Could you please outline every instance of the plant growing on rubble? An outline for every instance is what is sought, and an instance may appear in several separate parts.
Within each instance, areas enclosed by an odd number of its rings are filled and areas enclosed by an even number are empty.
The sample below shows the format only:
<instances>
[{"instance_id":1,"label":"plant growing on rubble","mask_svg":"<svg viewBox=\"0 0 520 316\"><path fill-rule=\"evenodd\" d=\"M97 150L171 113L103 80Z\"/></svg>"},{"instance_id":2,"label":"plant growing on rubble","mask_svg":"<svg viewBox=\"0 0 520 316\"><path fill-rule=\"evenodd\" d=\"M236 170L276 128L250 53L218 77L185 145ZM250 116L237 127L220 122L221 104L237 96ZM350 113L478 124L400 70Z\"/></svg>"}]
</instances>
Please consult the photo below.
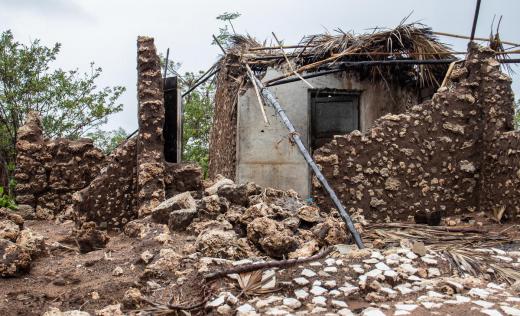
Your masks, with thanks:
<instances>
[{"instance_id":1,"label":"plant growing on rubble","mask_svg":"<svg viewBox=\"0 0 520 316\"><path fill-rule=\"evenodd\" d=\"M102 69L91 64L89 72L81 74L78 69L67 71L61 69L51 70L51 64L56 58L60 50L60 43L50 47L43 46L38 39L26 45L15 41L11 31L4 31L0 36L0 157L4 165L14 161L16 138L19 127L23 124L26 114L32 110L38 111L42 116L42 122L45 135L49 137L58 137L77 138L100 125L105 123L108 115L122 110L122 104L117 104L117 99L124 92L124 88L119 86L100 88L96 87L96 81L102 73Z\"/></svg>"},{"instance_id":2,"label":"plant growing on rubble","mask_svg":"<svg viewBox=\"0 0 520 316\"><path fill-rule=\"evenodd\" d=\"M234 26L232 21L240 17L242 15L237 12L228 13L230 12L224 12L224 13L216 17L216 19L225 23L222 27L219 27L219 33L216 37L219 43L223 45L224 47L228 48L229 40L234 33L236 34ZM214 38L212 45L218 44ZM228 25L233 33L233 34L229 30Z\"/></svg>"},{"instance_id":3,"label":"plant growing on rubble","mask_svg":"<svg viewBox=\"0 0 520 316\"><path fill-rule=\"evenodd\" d=\"M13 198L9 195L4 192L4 187L0 186L0 208L5 207L5 208L16 209L16 205Z\"/></svg>"}]
</instances>

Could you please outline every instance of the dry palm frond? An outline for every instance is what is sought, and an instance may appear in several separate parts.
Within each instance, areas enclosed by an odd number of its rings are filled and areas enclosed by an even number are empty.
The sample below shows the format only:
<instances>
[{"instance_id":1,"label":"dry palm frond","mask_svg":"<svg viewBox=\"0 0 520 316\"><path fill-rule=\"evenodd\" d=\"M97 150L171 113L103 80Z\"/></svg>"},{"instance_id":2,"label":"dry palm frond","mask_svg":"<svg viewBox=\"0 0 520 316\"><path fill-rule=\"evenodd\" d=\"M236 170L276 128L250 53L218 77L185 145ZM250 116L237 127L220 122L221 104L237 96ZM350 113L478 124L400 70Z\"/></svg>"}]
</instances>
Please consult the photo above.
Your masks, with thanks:
<instances>
[{"instance_id":1,"label":"dry palm frond","mask_svg":"<svg viewBox=\"0 0 520 316\"><path fill-rule=\"evenodd\" d=\"M277 291L275 274L273 272L272 274L266 273L264 274L262 270L257 270L252 272L239 274L238 281L240 287L242 291L239 296L243 294L250 295L257 295L269 293ZM266 286L274 282L274 286L270 286L267 289Z\"/></svg>"},{"instance_id":2,"label":"dry palm frond","mask_svg":"<svg viewBox=\"0 0 520 316\"><path fill-rule=\"evenodd\" d=\"M489 274L497 280L501 282L506 282L510 284L520 281L520 271L510 266L506 263L496 260L489 256L485 256L480 252L470 248L449 248L441 252L462 275L466 273L476 277L481 276L485 274Z\"/></svg>"}]
</instances>

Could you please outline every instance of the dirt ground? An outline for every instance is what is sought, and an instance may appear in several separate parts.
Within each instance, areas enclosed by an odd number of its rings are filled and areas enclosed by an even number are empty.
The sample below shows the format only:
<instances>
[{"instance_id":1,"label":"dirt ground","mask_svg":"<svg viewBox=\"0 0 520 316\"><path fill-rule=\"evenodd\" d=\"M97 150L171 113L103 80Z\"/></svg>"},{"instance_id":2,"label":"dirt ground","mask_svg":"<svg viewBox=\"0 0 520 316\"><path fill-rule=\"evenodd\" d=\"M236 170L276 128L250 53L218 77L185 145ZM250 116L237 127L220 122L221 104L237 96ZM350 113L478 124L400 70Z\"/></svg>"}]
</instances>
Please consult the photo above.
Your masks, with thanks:
<instances>
[{"instance_id":1,"label":"dirt ground","mask_svg":"<svg viewBox=\"0 0 520 316\"><path fill-rule=\"evenodd\" d=\"M228 291L239 297L240 289L236 282L230 279L224 279L204 286L193 273L186 274L183 270L192 271L195 260L191 255L190 246L194 241L192 235L174 234L168 247L182 255L175 266L159 269L149 269L140 257L146 250L157 255L166 246L152 236L158 236L162 233L160 229L153 231L150 238L131 238L123 234L112 234L106 248L83 254L77 253L75 245L68 242L73 226L73 222L59 223L48 221L26 221L25 226L46 237L48 254L32 262L31 272L20 277L0 279L0 315L41 315L52 307L62 310L80 310L94 314L105 306L124 302L125 292L131 288L139 289L143 295L151 301L165 303L171 300L178 303L185 302L197 303L214 298L219 292ZM254 302L275 295L284 297L293 293L296 288L291 281L300 275L302 269L309 266L300 265L277 271L278 291L257 296L244 296L240 299ZM484 315L470 302L461 304L445 305L433 311L420 306L408 315ZM391 302L386 301L371 305L361 295L350 295L346 300L351 311L356 314L371 306L381 307L387 315L394 315L394 309ZM517 225L497 225L489 223L484 228L496 231L506 231L513 241L520 239L520 234ZM354 280L358 277L347 269L342 269L332 277L340 284L344 280ZM410 294L399 298L400 302L414 303L419 294ZM510 244L507 251L517 251L519 244ZM119 267L123 270L121 275L114 275L114 270ZM209 310L201 310L199 314L214 313ZM326 258L319 261L324 267ZM449 268L438 265L442 271ZM355 264L357 260L351 260L348 264ZM310 267L315 269L318 264L314 263ZM56 246L57 241L61 246Z\"/></svg>"}]
</instances>

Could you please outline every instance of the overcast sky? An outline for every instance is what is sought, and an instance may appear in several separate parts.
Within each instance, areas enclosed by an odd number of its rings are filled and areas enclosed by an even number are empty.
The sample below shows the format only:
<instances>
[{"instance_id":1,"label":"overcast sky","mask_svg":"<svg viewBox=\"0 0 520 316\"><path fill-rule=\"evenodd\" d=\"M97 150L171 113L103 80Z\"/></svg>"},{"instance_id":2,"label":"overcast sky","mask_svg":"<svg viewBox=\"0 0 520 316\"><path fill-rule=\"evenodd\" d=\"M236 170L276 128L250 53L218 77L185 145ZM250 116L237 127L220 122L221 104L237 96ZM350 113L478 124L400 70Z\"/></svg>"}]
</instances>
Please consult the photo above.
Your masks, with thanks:
<instances>
[{"instance_id":1,"label":"overcast sky","mask_svg":"<svg viewBox=\"0 0 520 316\"><path fill-rule=\"evenodd\" d=\"M340 28L345 31L353 30L359 33L376 26L385 27L394 27L406 16L413 11L410 21L420 21L439 31L469 35L474 12L475 0L281 0L243 1L231 0L64 0L0 0L0 32L10 28L18 41L26 43L38 38L48 45L58 42L62 43L62 50L55 65L66 70L76 68L87 71L92 60L104 70L98 86L123 85L128 89L120 100L124 105L124 111L111 117L105 129L114 129L120 126L131 132L137 127L136 112L136 39L138 35L154 36L158 50L163 53L170 47L170 56L182 63L181 71L205 70L217 60L219 49L211 45L211 35L218 32L219 23L214 17L224 12L238 11L243 15L234 23L238 33L248 33L260 40L270 39L272 30L287 43L296 43L303 35L320 33ZM503 40L520 43L520 0L482 0L477 36L488 37L493 15L503 15L500 34ZM464 50L467 44L465 40L442 38L457 50ZM520 95L520 76L514 75L514 88L516 95Z\"/></svg>"}]
</instances>

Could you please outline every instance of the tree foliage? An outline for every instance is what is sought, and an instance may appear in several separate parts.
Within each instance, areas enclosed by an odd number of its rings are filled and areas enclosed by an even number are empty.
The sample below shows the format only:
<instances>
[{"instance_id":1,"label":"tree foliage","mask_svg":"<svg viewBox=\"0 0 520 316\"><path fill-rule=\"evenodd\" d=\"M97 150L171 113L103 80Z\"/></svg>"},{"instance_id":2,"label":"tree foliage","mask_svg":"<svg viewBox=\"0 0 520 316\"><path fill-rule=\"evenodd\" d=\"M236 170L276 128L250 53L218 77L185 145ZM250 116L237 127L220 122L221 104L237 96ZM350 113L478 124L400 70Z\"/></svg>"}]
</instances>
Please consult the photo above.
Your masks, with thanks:
<instances>
[{"instance_id":1,"label":"tree foliage","mask_svg":"<svg viewBox=\"0 0 520 316\"><path fill-rule=\"evenodd\" d=\"M126 140L128 136L127 132L123 128L119 128L111 131L105 131L99 129L93 132L90 132L85 135L88 138L92 139L95 145L99 148L107 155L117 148L120 144Z\"/></svg>"},{"instance_id":2,"label":"tree foliage","mask_svg":"<svg viewBox=\"0 0 520 316\"><path fill-rule=\"evenodd\" d=\"M225 23L219 28L219 32L216 36L218 42L224 46L224 48L228 48L229 44L229 40L232 35L237 33L236 32L233 24L233 20L235 20L241 16L241 14L237 12L224 12L224 13L216 17L217 20ZM212 45L218 44L214 38ZM230 31L229 26L231 28L232 34Z\"/></svg>"},{"instance_id":3,"label":"tree foliage","mask_svg":"<svg viewBox=\"0 0 520 316\"><path fill-rule=\"evenodd\" d=\"M52 70L52 63L56 58L60 50L60 43L50 47L43 46L39 40L34 40L28 45L20 43L15 40L11 31L6 31L0 34L0 155L1 163L5 164L14 161L16 137L19 128L23 123L28 112L34 110L41 114L44 132L47 137L56 137L77 138L105 123L108 115L122 110L122 104L118 104L117 100L125 89L121 86L98 88L96 82L103 70L91 63L90 70L85 73L80 73L78 69L68 71L60 69Z\"/></svg>"}]
</instances>

